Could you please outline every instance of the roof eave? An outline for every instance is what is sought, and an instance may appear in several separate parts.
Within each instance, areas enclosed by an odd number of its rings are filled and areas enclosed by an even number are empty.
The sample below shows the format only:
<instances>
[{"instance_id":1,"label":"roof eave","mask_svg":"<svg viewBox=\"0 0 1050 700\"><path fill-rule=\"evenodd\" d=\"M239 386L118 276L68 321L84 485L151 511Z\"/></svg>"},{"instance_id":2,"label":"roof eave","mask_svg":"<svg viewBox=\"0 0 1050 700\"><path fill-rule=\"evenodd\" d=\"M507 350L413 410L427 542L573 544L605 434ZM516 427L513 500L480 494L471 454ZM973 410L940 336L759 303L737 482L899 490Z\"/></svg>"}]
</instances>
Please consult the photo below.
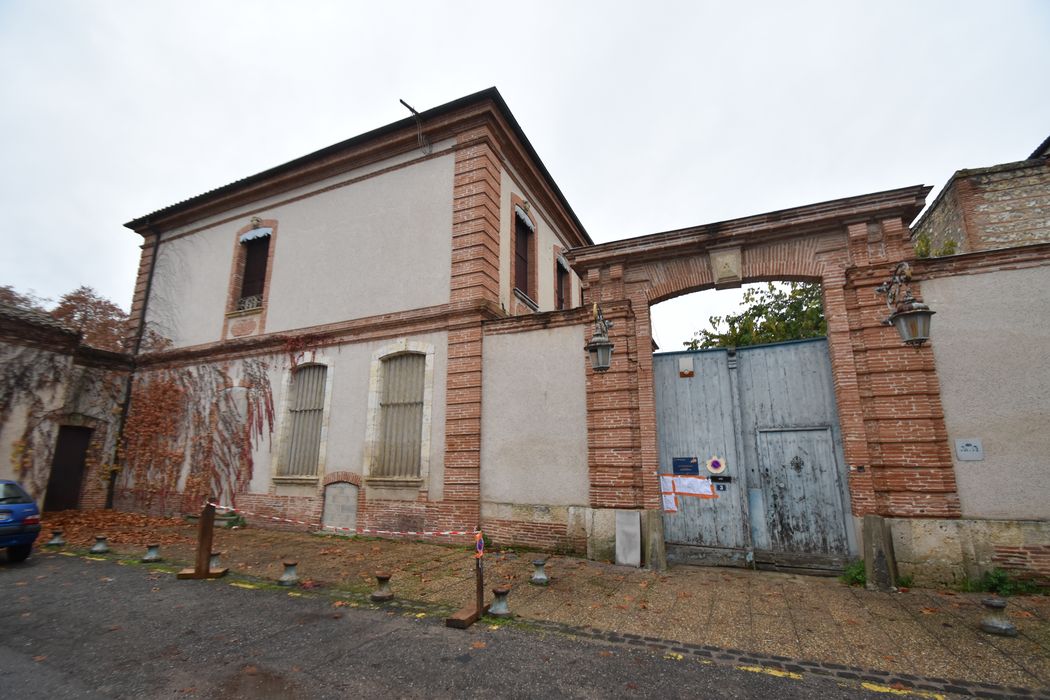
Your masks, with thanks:
<instances>
[{"instance_id":1,"label":"roof eave","mask_svg":"<svg viewBox=\"0 0 1050 700\"><path fill-rule=\"evenodd\" d=\"M333 174L341 167L337 156L348 151L391 136L403 144L405 151L415 147L417 130L415 115L399 120L255 174L163 208L125 223L124 226L143 235L188 213L198 210L221 208L227 201L231 207L252 196L252 192L261 191L267 186L286 178L307 176L315 179ZM419 119L424 123L488 101L494 105L546 182L583 240L589 244L593 242L497 89L491 87L419 113Z\"/></svg>"}]
</instances>

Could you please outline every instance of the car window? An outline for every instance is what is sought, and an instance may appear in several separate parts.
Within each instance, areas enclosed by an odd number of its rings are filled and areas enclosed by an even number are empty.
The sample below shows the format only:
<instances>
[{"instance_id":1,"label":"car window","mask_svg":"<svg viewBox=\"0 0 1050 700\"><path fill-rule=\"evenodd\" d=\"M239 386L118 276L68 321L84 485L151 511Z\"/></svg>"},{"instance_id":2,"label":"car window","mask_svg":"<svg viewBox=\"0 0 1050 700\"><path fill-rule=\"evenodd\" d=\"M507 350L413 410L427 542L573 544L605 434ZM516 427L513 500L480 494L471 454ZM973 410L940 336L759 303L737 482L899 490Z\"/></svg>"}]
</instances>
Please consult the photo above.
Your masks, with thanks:
<instances>
[{"instance_id":1,"label":"car window","mask_svg":"<svg viewBox=\"0 0 1050 700\"><path fill-rule=\"evenodd\" d=\"M33 501L23 489L16 484L10 483L0 483L0 503L32 503Z\"/></svg>"}]
</instances>

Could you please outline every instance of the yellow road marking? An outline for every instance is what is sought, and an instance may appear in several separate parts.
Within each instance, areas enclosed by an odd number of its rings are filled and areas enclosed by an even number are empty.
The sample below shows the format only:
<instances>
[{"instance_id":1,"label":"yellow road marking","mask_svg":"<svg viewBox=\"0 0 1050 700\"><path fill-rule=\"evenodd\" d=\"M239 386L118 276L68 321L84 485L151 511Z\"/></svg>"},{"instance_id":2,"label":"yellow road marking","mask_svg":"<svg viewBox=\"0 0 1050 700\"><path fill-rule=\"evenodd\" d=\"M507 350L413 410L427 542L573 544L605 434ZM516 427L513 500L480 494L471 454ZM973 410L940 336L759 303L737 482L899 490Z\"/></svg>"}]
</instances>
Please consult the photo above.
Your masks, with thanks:
<instances>
[{"instance_id":1,"label":"yellow road marking","mask_svg":"<svg viewBox=\"0 0 1050 700\"><path fill-rule=\"evenodd\" d=\"M796 680L802 680L802 675L800 674L762 666L736 666L737 670L750 671L748 672L760 673L777 677L790 678Z\"/></svg>"},{"instance_id":2,"label":"yellow road marking","mask_svg":"<svg viewBox=\"0 0 1050 700\"><path fill-rule=\"evenodd\" d=\"M946 696L941 694L914 689L905 689L886 686L868 682L862 682L861 687L867 690L903 696L910 696L926 698L933 700L944 700Z\"/></svg>"}]
</instances>

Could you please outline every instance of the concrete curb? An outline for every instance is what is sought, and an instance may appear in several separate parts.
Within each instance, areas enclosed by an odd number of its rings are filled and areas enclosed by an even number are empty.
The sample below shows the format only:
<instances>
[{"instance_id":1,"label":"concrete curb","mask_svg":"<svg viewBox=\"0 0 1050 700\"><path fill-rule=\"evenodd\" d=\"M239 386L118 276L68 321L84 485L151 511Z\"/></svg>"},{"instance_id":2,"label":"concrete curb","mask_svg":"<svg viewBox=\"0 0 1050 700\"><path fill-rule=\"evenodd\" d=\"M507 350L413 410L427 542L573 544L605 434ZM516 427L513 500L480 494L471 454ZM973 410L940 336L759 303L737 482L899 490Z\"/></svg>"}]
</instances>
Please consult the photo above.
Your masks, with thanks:
<instances>
[{"instance_id":1,"label":"concrete curb","mask_svg":"<svg viewBox=\"0 0 1050 700\"><path fill-rule=\"evenodd\" d=\"M893 688L985 698L1002 699L1031 698L1041 700L1050 700L1050 688L1035 689L1016 686L1005 686L962 680L920 676L856 667L833 663L802 660L779 656L766 656L735 649L693 644L647 636L615 632L589 627L579 627L541 620L519 620L523 627L597 640L628 648L647 649L656 652L673 653L721 665L738 666L758 666L799 674L808 673L862 683L870 683Z\"/></svg>"}]
</instances>

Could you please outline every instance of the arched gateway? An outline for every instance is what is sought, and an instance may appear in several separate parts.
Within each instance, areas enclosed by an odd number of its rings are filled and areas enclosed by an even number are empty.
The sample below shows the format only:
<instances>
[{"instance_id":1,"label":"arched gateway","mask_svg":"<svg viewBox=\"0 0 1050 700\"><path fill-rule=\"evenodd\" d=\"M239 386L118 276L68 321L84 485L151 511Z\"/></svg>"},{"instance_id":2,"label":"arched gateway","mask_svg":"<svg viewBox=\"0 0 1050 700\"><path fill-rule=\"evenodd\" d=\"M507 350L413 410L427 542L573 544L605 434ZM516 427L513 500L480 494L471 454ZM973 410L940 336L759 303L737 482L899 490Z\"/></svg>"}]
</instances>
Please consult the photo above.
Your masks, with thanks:
<instances>
[{"instance_id":1,"label":"arched gateway","mask_svg":"<svg viewBox=\"0 0 1050 700\"><path fill-rule=\"evenodd\" d=\"M894 329L883 324L887 308L873 289L888 278L897 262L914 257L907 225L922 210L929 187L914 186L572 250L566 256L583 281L586 304L597 302L613 325L609 338L616 344L611 368L604 374L589 372L587 382L588 458L591 508L645 510L649 548L663 544L660 513L663 507L650 317L650 305L681 295L710 288L729 288L748 282L782 280L820 281L828 327L827 345L844 462L835 477L848 485L848 502L855 517L873 513L889 517L958 518L960 510L931 349L905 347ZM855 556L855 537L849 532L849 548ZM664 474L671 455L664 455ZM821 556L809 558L819 566Z\"/></svg>"}]
</instances>

